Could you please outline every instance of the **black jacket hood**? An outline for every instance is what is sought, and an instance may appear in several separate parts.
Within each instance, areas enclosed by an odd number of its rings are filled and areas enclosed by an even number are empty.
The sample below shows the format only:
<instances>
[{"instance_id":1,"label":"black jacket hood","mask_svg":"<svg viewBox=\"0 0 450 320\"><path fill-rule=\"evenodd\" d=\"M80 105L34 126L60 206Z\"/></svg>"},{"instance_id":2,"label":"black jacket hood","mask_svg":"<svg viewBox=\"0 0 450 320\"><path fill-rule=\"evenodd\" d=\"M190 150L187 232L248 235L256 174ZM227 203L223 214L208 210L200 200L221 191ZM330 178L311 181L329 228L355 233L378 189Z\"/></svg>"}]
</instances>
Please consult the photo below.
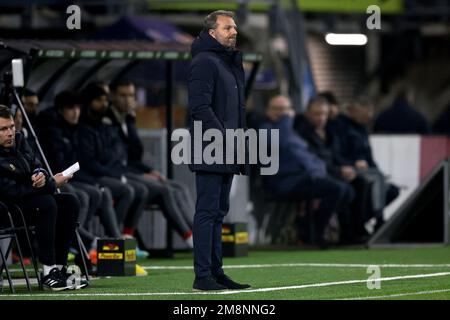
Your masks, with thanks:
<instances>
[{"instance_id":1,"label":"black jacket hood","mask_svg":"<svg viewBox=\"0 0 450 320\"><path fill-rule=\"evenodd\" d=\"M199 53L202 52L206 51L210 51L218 53L224 53L228 51L223 45L222 45L206 31L201 31L201 32L198 37L194 40L191 46L191 53L192 57L193 57Z\"/></svg>"},{"instance_id":2,"label":"black jacket hood","mask_svg":"<svg viewBox=\"0 0 450 320\"><path fill-rule=\"evenodd\" d=\"M227 61L232 62L238 65L242 63L241 52L238 50L234 50L228 49L221 44L206 31L202 30L199 35L193 42L191 46L191 54L193 59L198 53L204 52L208 52L206 51L212 52L217 54Z\"/></svg>"}]
</instances>

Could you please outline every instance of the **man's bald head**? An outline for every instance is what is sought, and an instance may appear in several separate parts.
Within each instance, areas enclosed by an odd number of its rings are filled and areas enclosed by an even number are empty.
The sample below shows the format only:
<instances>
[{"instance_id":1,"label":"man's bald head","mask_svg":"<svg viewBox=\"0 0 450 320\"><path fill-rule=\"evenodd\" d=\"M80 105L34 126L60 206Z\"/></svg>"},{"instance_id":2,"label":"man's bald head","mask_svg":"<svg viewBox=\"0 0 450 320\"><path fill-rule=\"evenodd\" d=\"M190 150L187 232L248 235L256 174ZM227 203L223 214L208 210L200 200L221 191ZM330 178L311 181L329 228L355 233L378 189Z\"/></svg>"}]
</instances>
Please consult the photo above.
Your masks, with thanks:
<instances>
[{"instance_id":1,"label":"man's bald head","mask_svg":"<svg viewBox=\"0 0 450 320\"><path fill-rule=\"evenodd\" d=\"M273 97L269 100L266 111L266 115L270 120L274 122L278 121L281 116L285 114L293 115L294 112L292 107L292 103L289 97L282 95L278 95Z\"/></svg>"}]
</instances>

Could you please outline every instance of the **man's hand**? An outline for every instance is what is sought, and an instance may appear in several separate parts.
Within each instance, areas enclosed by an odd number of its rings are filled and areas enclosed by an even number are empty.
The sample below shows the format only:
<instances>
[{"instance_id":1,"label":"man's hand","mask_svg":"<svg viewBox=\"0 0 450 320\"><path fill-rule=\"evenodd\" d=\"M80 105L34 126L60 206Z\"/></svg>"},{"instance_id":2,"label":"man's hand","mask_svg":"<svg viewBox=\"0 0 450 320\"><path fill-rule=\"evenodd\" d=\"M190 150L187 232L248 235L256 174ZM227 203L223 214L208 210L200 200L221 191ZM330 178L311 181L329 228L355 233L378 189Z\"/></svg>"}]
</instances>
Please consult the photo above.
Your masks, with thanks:
<instances>
[{"instance_id":1,"label":"man's hand","mask_svg":"<svg viewBox=\"0 0 450 320\"><path fill-rule=\"evenodd\" d=\"M39 172L31 176L32 183L32 187L39 188L44 186L46 181L45 175L41 172Z\"/></svg>"},{"instance_id":2,"label":"man's hand","mask_svg":"<svg viewBox=\"0 0 450 320\"><path fill-rule=\"evenodd\" d=\"M357 176L356 172L352 166L342 166L341 169L341 173L342 177L348 181L353 181L356 177Z\"/></svg>"},{"instance_id":3,"label":"man's hand","mask_svg":"<svg viewBox=\"0 0 450 320\"><path fill-rule=\"evenodd\" d=\"M165 181L166 179L161 173L155 170L154 170L149 173L144 174L144 176L150 179L160 181Z\"/></svg>"},{"instance_id":4,"label":"man's hand","mask_svg":"<svg viewBox=\"0 0 450 320\"><path fill-rule=\"evenodd\" d=\"M355 162L355 166L357 169L364 170L368 169L368 163L364 160L358 160Z\"/></svg>"},{"instance_id":5,"label":"man's hand","mask_svg":"<svg viewBox=\"0 0 450 320\"><path fill-rule=\"evenodd\" d=\"M74 175L67 176L63 176L62 173L58 173L52 178L54 178L57 189L58 188L68 183L68 182L73 176Z\"/></svg>"}]
</instances>

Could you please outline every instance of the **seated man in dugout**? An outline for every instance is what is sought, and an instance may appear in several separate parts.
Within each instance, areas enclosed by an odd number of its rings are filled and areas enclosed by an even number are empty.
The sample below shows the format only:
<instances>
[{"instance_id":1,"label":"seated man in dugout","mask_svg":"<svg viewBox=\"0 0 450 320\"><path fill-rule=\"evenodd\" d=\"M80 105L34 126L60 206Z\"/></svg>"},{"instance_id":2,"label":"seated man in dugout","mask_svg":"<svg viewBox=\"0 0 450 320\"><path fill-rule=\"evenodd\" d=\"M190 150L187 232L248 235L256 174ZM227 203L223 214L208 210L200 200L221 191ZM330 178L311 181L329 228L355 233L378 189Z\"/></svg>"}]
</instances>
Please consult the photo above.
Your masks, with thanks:
<instances>
[{"instance_id":1,"label":"seated man in dugout","mask_svg":"<svg viewBox=\"0 0 450 320\"><path fill-rule=\"evenodd\" d=\"M192 198L186 185L172 179L168 179L143 160L144 148L136 126L135 112L137 102L135 96L135 86L131 81L119 81L110 84L111 94L111 105L107 115L118 132L121 140L125 146L127 151L126 158L122 160L127 163L127 171L125 174L128 180L145 185L148 191L147 204L155 203L161 206L164 216L171 221L176 231L185 242L189 248L193 248L192 230L193 224L193 217L195 209Z\"/></svg>"},{"instance_id":2,"label":"seated man in dugout","mask_svg":"<svg viewBox=\"0 0 450 320\"><path fill-rule=\"evenodd\" d=\"M61 172L51 177L41 164L21 133L16 132L13 117L8 107L0 105L0 200L8 205L17 205L23 212L27 223L36 227L36 235L38 246L38 254L39 260L43 265L43 271L41 278L44 289L59 291L69 289L78 289L86 287L89 283L82 278L78 283L67 271L67 257L75 232L79 209L79 202L73 194L67 193L55 193L56 189L68 183L72 176L63 176Z\"/></svg>"},{"instance_id":3,"label":"seated man in dugout","mask_svg":"<svg viewBox=\"0 0 450 320\"><path fill-rule=\"evenodd\" d=\"M294 127L296 131L308 144L310 150L327 163L327 172L334 178L346 184L355 192L356 196L349 207L343 209L347 211L346 217L348 217L348 221L339 221L347 225L340 225L340 244L362 243L366 241L368 237L358 222L362 220L362 216L365 215L364 211L367 200L367 193L370 187L369 183L360 175L358 175L356 169L351 165L347 164L345 160L341 155L340 141L333 133L328 125L328 121L331 110L331 106L328 99L322 95L318 95L310 100L305 113L295 117Z\"/></svg>"},{"instance_id":4,"label":"seated man in dugout","mask_svg":"<svg viewBox=\"0 0 450 320\"><path fill-rule=\"evenodd\" d=\"M279 129L279 172L275 175L263 177L266 190L278 198L287 198L300 201L320 199L320 205L314 213L315 227L314 233L316 237L315 242L325 248L327 244L324 233L326 227L332 214L337 211L340 222L345 220L346 208L354 197L353 189L345 182L330 176L327 171L326 162L317 156L309 150L307 144L293 129L293 122L295 114L289 98L285 96L280 95L274 97L269 101L266 111L266 121L262 123L260 129Z\"/></svg>"},{"instance_id":5,"label":"seated man in dugout","mask_svg":"<svg viewBox=\"0 0 450 320\"><path fill-rule=\"evenodd\" d=\"M374 160L369 139L368 125L372 122L374 114L374 106L372 102L365 97L360 97L354 101L348 106L346 115L341 114L331 123L331 129L333 133L339 140L341 150L341 154L346 164L354 167L357 173L370 183L371 187L369 193L369 204L365 211L366 214L360 222L361 227L372 218L376 218L375 231L379 229L384 223L383 210L390 203L399 195L399 188L393 184L387 182L387 179L378 167Z\"/></svg>"},{"instance_id":6,"label":"seated man in dugout","mask_svg":"<svg viewBox=\"0 0 450 320\"><path fill-rule=\"evenodd\" d=\"M78 155L80 151L78 138L79 120L81 105L81 99L77 93L69 90L64 90L56 95L54 101L54 107L49 108L39 113L36 120L36 124L40 142L45 153L52 171L56 172L61 171L79 161ZM114 210L111 192L108 188L100 185L95 178L88 174L84 168L80 168L72 180L61 189L64 191L74 193L78 198L80 202L80 207L79 220L80 224L79 233L85 245L90 253L91 259L95 260L96 254L96 243L99 235L94 234L90 229L91 221L96 213L98 214L107 236L114 238L120 238L122 234L118 224L116 214Z\"/></svg>"}]
</instances>

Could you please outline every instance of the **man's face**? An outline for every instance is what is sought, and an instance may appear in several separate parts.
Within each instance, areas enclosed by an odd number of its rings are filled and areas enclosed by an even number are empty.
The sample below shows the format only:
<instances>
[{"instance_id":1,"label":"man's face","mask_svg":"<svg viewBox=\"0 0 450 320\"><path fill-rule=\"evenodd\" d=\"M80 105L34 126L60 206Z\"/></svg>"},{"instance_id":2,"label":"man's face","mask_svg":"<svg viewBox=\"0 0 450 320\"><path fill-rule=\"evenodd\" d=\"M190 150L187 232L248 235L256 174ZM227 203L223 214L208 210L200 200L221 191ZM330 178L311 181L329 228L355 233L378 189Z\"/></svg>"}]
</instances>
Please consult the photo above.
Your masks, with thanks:
<instances>
[{"instance_id":1,"label":"man's face","mask_svg":"<svg viewBox=\"0 0 450 320\"><path fill-rule=\"evenodd\" d=\"M276 97L272 99L269 103L269 105L266 112L266 115L271 121L276 122L285 114L288 114L292 109L291 102L285 97L279 96L281 97Z\"/></svg>"},{"instance_id":2,"label":"man's face","mask_svg":"<svg viewBox=\"0 0 450 320\"><path fill-rule=\"evenodd\" d=\"M374 116L374 107L372 106L353 106L350 110L349 108L350 113L349 114L352 119L358 123L364 125L369 125L371 122Z\"/></svg>"},{"instance_id":3,"label":"man's face","mask_svg":"<svg viewBox=\"0 0 450 320\"><path fill-rule=\"evenodd\" d=\"M73 105L75 106L63 108L61 112L62 117L69 123L73 125L75 125L78 123L80 114L80 109L81 111L80 105Z\"/></svg>"},{"instance_id":4,"label":"man's face","mask_svg":"<svg viewBox=\"0 0 450 320\"><path fill-rule=\"evenodd\" d=\"M339 115L340 109L339 111L339 106L336 104L331 104L330 106L329 119L334 119Z\"/></svg>"},{"instance_id":5,"label":"man's face","mask_svg":"<svg viewBox=\"0 0 450 320\"><path fill-rule=\"evenodd\" d=\"M131 84L129 85L118 86L116 90L112 96L112 102L119 112L123 113L127 113L134 110L136 106L135 89L134 85Z\"/></svg>"},{"instance_id":6,"label":"man's face","mask_svg":"<svg viewBox=\"0 0 450 320\"><path fill-rule=\"evenodd\" d=\"M217 25L217 29L210 29L209 34L225 47L228 48L234 49L236 46L237 31L237 27L235 23L233 18L226 16L218 16L216 21Z\"/></svg>"},{"instance_id":7,"label":"man's face","mask_svg":"<svg viewBox=\"0 0 450 320\"><path fill-rule=\"evenodd\" d=\"M96 113L100 114L105 113L108 107L108 99L106 95L103 95L91 101L89 108Z\"/></svg>"},{"instance_id":8,"label":"man's face","mask_svg":"<svg viewBox=\"0 0 450 320\"><path fill-rule=\"evenodd\" d=\"M35 95L33 96L24 97L23 100L24 107L26 111L27 114L32 115L30 114L35 114L37 111L37 109L39 102L38 96Z\"/></svg>"},{"instance_id":9,"label":"man's face","mask_svg":"<svg viewBox=\"0 0 450 320\"><path fill-rule=\"evenodd\" d=\"M330 110L328 104L319 102L312 104L309 109L305 114L307 118L316 129L324 129L328 120Z\"/></svg>"},{"instance_id":10,"label":"man's face","mask_svg":"<svg viewBox=\"0 0 450 320\"><path fill-rule=\"evenodd\" d=\"M13 146L14 145L15 137L15 127L14 120L11 118L7 119L3 118L0 118L0 146L2 147L9 148Z\"/></svg>"}]
</instances>

